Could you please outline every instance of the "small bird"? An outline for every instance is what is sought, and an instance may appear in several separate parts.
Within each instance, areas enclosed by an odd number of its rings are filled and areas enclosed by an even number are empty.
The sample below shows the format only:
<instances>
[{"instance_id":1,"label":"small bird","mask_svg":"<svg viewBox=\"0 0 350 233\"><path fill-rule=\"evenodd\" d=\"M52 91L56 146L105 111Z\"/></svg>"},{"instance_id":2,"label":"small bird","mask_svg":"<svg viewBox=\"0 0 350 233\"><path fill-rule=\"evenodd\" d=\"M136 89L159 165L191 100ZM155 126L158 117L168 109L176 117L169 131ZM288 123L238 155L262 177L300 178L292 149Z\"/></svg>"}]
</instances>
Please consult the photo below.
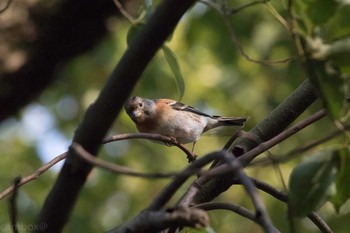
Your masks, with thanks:
<instances>
[{"instance_id":1,"label":"small bird","mask_svg":"<svg viewBox=\"0 0 350 233\"><path fill-rule=\"evenodd\" d=\"M184 104L174 100L168 99L154 99L154 100L142 98L134 95L125 102L124 107L127 113L134 122L139 132L148 133L155 133L173 138L180 144L195 143L203 133L211 129L221 126L236 126L243 127L248 118L246 117L226 117L211 115L202 112L193 107Z\"/></svg>"}]
</instances>

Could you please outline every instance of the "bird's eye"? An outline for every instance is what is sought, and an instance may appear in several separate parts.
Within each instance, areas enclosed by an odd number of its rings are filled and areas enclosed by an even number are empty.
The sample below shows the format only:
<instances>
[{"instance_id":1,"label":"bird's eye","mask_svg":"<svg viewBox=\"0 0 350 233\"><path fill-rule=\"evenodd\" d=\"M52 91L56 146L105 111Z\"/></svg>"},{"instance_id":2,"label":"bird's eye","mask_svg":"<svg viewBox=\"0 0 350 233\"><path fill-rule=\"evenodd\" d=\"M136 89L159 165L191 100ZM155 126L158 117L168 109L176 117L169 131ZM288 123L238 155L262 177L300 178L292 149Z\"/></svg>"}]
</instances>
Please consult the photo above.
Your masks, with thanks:
<instances>
[{"instance_id":1,"label":"bird's eye","mask_svg":"<svg viewBox=\"0 0 350 233\"><path fill-rule=\"evenodd\" d=\"M139 103L139 107L142 107L143 105L143 103Z\"/></svg>"}]
</instances>

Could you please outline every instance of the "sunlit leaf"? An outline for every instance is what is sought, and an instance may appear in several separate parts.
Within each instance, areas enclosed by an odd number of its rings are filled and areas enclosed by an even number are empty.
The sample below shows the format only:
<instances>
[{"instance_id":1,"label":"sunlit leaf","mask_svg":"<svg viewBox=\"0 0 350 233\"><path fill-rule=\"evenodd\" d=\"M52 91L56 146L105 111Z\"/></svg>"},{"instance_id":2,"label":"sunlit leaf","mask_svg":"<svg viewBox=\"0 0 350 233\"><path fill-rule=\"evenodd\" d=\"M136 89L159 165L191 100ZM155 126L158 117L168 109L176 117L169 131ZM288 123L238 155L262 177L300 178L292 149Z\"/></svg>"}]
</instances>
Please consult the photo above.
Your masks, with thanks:
<instances>
[{"instance_id":1,"label":"sunlit leaf","mask_svg":"<svg viewBox=\"0 0 350 233\"><path fill-rule=\"evenodd\" d=\"M289 199L293 215L297 217L302 217L307 215L321 206L325 202L328 195L330 186L334 182L336 173L336 158L334 151L322 151L296 166L292 172L289 183Z\"/></svg>"},{"instance_id":2,"label":"sunlit leaf","mask_svg":"<svg viewBox=\"0 0 350 233\"><path fill-rule=\"evenodd\" d=\"M179 100L181 100L184 94L185 89L185 85L181 70L177 60L176 55L172 52L170 48L165 45L163 45L162 49L164 53L166 59L175 77L179 93Z\"/></svg>"},{"instance_id":3,"label":"sunlit leaf","mask_svg":"<svg viewBox=\"0 0 350 233\"><path fill-rule=\"evenodd\" d=\"M345 94L344 87L344 82L340 76L337 70L328 63L320 61L310 61L309 65L315 74L310 77L311 82L317 87L324 105L326 108L330 116L335 120L339 119L341 116L344 104L344 98Z\"/></svg>"},{"instance_id":4,"label":"sunlit leaf","mask_svg":"<svg viewBox=\"0 0 350 233\"><path fill-rule=\"evenodd\" d=\"M350 156L349 149L347 148L343 148L345 149L339 150L339 159L340 157L339 170L336 179L336 190L337 190L336 194L331 200L331 201L338 212L340 208L350 197Z\"/></svg>"}]
</instances>

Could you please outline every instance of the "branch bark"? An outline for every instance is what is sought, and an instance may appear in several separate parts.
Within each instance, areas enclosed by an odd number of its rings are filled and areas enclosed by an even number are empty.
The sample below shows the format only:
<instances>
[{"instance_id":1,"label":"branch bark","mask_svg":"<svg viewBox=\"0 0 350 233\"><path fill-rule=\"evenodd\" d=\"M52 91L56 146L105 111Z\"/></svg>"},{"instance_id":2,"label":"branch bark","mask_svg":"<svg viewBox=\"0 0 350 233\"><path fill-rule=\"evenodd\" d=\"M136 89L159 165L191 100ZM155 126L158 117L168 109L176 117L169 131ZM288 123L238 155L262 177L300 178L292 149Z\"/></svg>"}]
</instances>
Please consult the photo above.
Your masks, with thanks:
<instances>
[{"instance_id":1,"label":"branch bark","mask_svg":"<svg viewBox=\"0 0 350 233\"><path fill-rule=\"evenodd\" d=\"M167 210L152 211L148 210L144 211L119 228L113 229L107 233L148 233L159 232L160 230L172 227L181 227L188 226L196 228L207 227L209 223L209 218L206 212L203 210L195 208L179 208L171 211Z\"/></svg>"},{"instance_id":2,"label":"branch bark","mask_svg":"<svg viewBox=\"0 0 350 233\"><path fill-rule=\"evenodd\" d=\"M192 5L196 1L184 0L168 0L161 3L144 27L140 31L112 73L108 81L95 102L89 108L81 124L76 131L73 141L81 145L90 153L96 155L103 139L114 120L122 108L123 104L139 79L142 73L156 52L173 31L178 22L182 16ZM55 184L47 197L37 222L45 222L48 226L44 231L53 233L57 232L61 232L69 217L81 189L84 184L87 177L93 166L77 156L70 150L68 156L59 175Z\"/></svg>"},{"instance_id":3,"label":"branch bark","mask_svg":"<svg viewBox=\"0 0 350 233\"><path fill-rule=\"evenodd\" d=\"M272 112L267 117L248 132L249 137L244 137L238 138L230 148L233 155L239 158L243 166L247 166L253 158L247 158L242 154L254 148L260 144L269 140L280 133L299 116L317 99L318 95L313 85L307 80L306 80ZM211 180L204 184L199 192L193 197L192 204L198 204L212 200L220 194L230 188L232 180L236 178L232 174L226 174ZM217 167L222 163L217 163Z\"/></svg>"}]
</instances>

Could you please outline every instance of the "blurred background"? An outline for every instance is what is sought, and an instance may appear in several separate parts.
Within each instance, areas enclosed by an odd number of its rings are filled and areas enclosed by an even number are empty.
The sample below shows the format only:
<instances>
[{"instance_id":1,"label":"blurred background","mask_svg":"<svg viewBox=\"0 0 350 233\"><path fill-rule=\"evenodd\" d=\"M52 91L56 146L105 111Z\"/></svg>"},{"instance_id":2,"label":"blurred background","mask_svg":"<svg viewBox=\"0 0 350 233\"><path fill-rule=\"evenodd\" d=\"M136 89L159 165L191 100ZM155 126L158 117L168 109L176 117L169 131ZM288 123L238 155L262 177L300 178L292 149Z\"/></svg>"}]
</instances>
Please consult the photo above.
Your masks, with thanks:
<instances>
[{"instance_id":1,"label":"blurred background","mask_svg":"<svg viewBox=\"0 0 350 233\"><path fill-rule=\"evenodd\" d=\"M169 98L181 101L208 113L226 116L251 116L245 128L248 130L261 120L307 78L300 63L296 59L278 64L263 65L247 60L240 52L221 13L206 4L199 2L184 16L173 35L166 44L175 54L185 83L184 96L180 99L178 84L163 52L159 51L145 71L142 78L135 88L133 94L147 98ZM131 23L114 7L104 21L106 33L89 49L56 65L53 80L46 90L15 114L0 123L0 191L10 186L16 176L27 176L58 155L66 151L71 142L73 135L87 108L95 99L127 47L127 36ZM121 224L144 209L169 181L165 179L151 180L118 175L99 169L94 169L88 179L64 232L102 232ZM278 61L295 57L297 53L290 33L276 18L266 4L257 4L229 16L236 37L246 54L253 59L264 61ZM19 1L13 0L8 9L0 14L0 52L2 56L0 64L0 74L14 72L29 59L30 44L36 42L35 23L32 19L32 12L38 9L50 15L59 9L60 1L45 2L37 0ZM188 165L186 157L179 149L143 140L112 142L101 149L99 158L145 172L157 172L180 171ZM53 184L62 164L58 163L35 180L21 187L18 194L18 222L25 225L33 223L47 195ZM326 135L334 129L329 119L323 119L270 150L268 155L280 156ZM291 169L301 160L299 155L291 160L280 165L254 166L247 168L249 174L284 191ZM235 214L224 210L210 212L212 228L217 232L263 232L259 226ZM233 130L219 130L201 137L194 150L200 156L222 148L232 134ZM287 209L285 204L261 192L272 220L281 232L288 232ZM339 216L329 203L320 209L319 213L335 232L350 232L343 221L350 218L349 209L343 208ZM252 209L250 201L241 186L234 186L216 200L230 202ZM108 135L136 132L135 126L123 110ZM0 232L9 232L8 197L0 201ZM145 12L143 1L124 1L124 8L135 18ZM307 219L296 220L297 232L318 232L317 228ZM270 5L286 18L286 6L284 1L271 1ZM304 118L322 108L321 103L315 103L300 119ZM237 8L247 1L229 1L229 7ZM173 204L188 187L188 182L173 200ZM5 5L5 1L0 1L0 7ZM279 175L281 170L283 181Z\"/></svg>"}]
</instances>

